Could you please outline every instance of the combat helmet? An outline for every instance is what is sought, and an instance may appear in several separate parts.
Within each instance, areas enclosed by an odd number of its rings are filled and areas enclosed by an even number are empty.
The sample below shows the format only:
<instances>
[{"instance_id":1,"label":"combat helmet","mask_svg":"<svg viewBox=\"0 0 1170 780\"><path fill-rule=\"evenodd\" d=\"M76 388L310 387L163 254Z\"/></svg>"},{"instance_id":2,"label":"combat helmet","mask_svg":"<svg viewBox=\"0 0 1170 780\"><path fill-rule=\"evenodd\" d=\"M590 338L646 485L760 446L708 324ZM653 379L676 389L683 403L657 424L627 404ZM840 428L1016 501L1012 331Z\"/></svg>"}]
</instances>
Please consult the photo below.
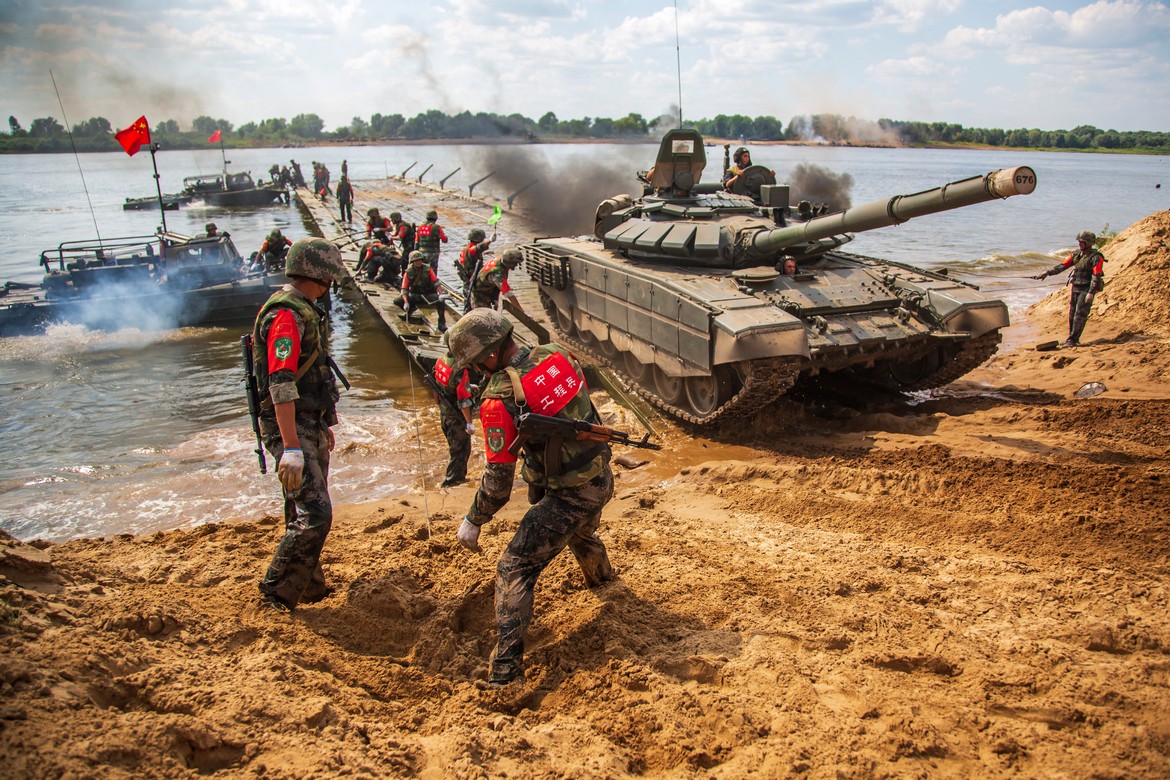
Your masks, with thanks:
<instances>
[{"instance_id":1,"label":"combat helmet","mask_svg":"<svg viewBox=\"0 0 1170 780\"><path fill-rule=\"evenodd\" d=\"M424 253L418 250L413 250L409 253L408 260L410 262L417 260L421 260L425 261L427 259Z\"/></svg>"},{"instance_id":2,"label":"combat helmet","mask_svg":"<svg viewBox=\"0 0 1170 780\"><path fill-rule=\"evenodd\" d=\"M1085 230L1080 232L1076 237L1077 242L1086 242L1090 247L1094 245L1097 237L1093 232Z\"/></svg>"},{"instance_id":3,"label":"combat helmet","mask_svg":"<svg viewBox=\"0 0 1170 780\"><path fill-rule=\"evenodd\" d=\"M426 214L426 221L436 221L438 217L436 210L429 210Z\"/></svg>"},{"instance_id":4,"label":"combat helmet","mask_svg":"<svg viewBox=\"0 0 1170 780\"><path fill-rule=\"evenodd\" d=\"M468 234L468 240L472 243L478 243L484 241L486 237L484 230L480 228L472 228Z\"/></svg>"},{"instance_id":5,"label":"combat helmet","mask_svg":"<svg viewBox=\"0 0 1170 780\"><path fill-rule=\"evenodd\" d=\"M367 212L367 217L371 218L371 219L379 217L379 212L377 208L370 208Z\"/></svg>"},{"instance_id":6,"label":"combat helmet","mask_svg":"<svg viewBox=\"0 0 1170 780\"><path fill-rule=\"evenodd\" d=\"M501 262L510 268L515 268L522 262L523 256L519 249L513 247L504 251L501 256Z\"/></svg>"},{"instance_id":7,"label":"combat helmet","mask_svg":"<svg viewBox=\"0 0 1170 780\"><path fill-rule=\"evenodd\" d=\"M267 236L266 240L273 243L282 242L284 238L283 234L279 228L273 228Z\"/></svg>"},{"instance_id":8,"label":"combat helmet","mask_svg":"<svg viewBox=\"0 0 1170 780\"><path fill-rule=\"evenodd\" d=\"M396 223L402 221L401 212L395 211L390 213L389 217L391 221Z\"/></svg>"},{"instance_id":9,"label":"combat helmet","mask_svg":"<svg viewBox=\"0 0 1170 780\"><path fill-rule=\"evenodd\" d=\"M486 308L476 308L463 316L445 335L449 351L454 360L453 368L456 372L484 360L494 351L498 349L513 332L513 325L508 319L495 310Z\"/></svg>"},{"instance_id":10,"label":"combat helmet","mask_svg":"<svg viewBox=\"0 0 1170 780\"><path fill-rule=\"evenodd\" d=\"M340 278L346 273L339 249L332 243L322 238L303 238L296 241L290 248L285 260L285 273L289 276L299 276L322 282L327 284Z\"/></svg>"}]
</instances>

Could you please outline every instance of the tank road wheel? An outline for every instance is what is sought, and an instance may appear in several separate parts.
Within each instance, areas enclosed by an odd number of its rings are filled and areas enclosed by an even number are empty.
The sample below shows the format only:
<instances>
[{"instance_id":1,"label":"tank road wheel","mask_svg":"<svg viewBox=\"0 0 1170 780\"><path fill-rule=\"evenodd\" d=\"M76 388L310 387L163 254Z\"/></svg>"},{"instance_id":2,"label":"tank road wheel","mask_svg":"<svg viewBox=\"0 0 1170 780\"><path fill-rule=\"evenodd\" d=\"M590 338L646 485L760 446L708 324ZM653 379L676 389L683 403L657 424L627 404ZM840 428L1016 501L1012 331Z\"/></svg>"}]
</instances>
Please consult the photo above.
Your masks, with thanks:
<instances>
[{"instance_id":1,"label":"tank road wheel","mask_svg":"<svg viewBox=\"0 0 1170 780\"><path fill-rule=\"evenodd\" d=\"M571 311L555 307L555 320L557 328L568 337L574 337L576 330L573 321Z\"/></svg>"},{"instance_id":2,"label":"tank road wheel","mask_svg":"<svg viewBox=\"0 0 1170 780\"><path fill-rule=\"evenodd\" d=\"M608 337L605 339L597 339L597 344L599 352L608 360L613 361L619 357L619 350Z\"/></svg>"},{"instance_id":3,"label":"tank road wheel","mask_svg":"<svg viewBox=\"0 0 1170 780\"><path fill-rule=\"evenodd\" d=\"M714 413L719 407L723 401L721 390L724 384L714 374L705 376L686 376L684 383L687 400L692 411L701 419Z\"/></svg>"},{"instance_id":4,"label":"tank road wheel","mask_svg":"<svg viewBox=\"0 0 1170 780\"><path fill-rule=\"evenodd\" d=\"M684 383L682 377L673 377L665 373L660 367L654 366L652 370L654 388L657 394L668 404L677 405L682 399L684 395Z\"/></svg>"},{"instance_id":5,"label":"tank road wheel","mask_svg":"<svg viewBox=\"0 0 1170 780\"><path fill-rule=\"evenodd\" d=\"M627 376L636 383L641 384L645 384L651 373L653 366L643 363L632 353L627 352L622 354L623 368Z\"/></svg>"}]
</instances>

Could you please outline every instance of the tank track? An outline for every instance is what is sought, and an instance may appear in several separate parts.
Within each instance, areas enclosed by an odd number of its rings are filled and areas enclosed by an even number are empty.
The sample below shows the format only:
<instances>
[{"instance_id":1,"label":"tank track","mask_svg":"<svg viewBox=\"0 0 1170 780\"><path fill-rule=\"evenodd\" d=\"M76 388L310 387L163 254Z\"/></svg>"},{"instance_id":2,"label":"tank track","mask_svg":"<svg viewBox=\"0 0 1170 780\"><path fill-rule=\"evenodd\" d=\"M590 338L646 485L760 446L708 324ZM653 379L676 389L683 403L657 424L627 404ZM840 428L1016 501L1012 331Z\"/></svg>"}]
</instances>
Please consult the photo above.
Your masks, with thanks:
<instances>
[{"instance_id":1,"label":"tank track","mask_svg":"<svg viewBox=\"0 0 1170 780\"><path fill-rule=\"evenodd\" d=\"M543 295L542 303L560 338L573 349L589 355L592 360L607 367L619 375L625 384L640 396L668 414L696 425L707 426L727 420L750 417L775 401L792 388L800 374L801 364L798 358L782 357L752 360L746 364L747 372L743 379L743 385L737 393L710 415L700 417L684 407L673 404L629 377L622 367L579 338L566 334L556 325L555 306Z\"/></svg>"},{"instance_id":2,"label":"tank track","mask_svg":"<svg viewBox=\"0 0 1170 780\"><path fill-rule=\"evenodd\" d=\"M964 342L957 356L939 370L922 380L911 385L903 386L903 390L915 391L932 389L944 386L958 379L981 365L996 352L1002 340L1002 334L997 330Z\"/></svg>"}]
</instances>

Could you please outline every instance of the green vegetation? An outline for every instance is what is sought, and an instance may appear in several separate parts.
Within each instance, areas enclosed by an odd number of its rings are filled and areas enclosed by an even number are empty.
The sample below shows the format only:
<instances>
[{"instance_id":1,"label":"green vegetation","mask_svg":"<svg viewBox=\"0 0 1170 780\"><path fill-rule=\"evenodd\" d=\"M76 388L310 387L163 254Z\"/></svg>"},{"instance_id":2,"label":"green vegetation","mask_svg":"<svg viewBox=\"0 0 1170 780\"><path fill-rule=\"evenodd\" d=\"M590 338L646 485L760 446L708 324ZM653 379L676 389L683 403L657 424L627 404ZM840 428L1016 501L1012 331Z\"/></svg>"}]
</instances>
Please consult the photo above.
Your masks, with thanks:
<instances>
[{"instance_id":1,"label":"green vegetation","mask_svg":"<svg viewBox=\"0 0 1170 780\"><path fill-rule=\"evenodd\" d=\"M519 114L463 113L452 115L434 109L409 118L399 114L374 113L367 119L355 116L348 124L327 132L324 121L316 114L298 114L290 119L272 118L235 126L223 119L201 116L194 119L189 130L182 130L174 118L154 124L151 139L166 149L205 147L211 134L220 129L225 145L235 147L262 147L297 144L386 142L400 140L447 140L490 137L513 138L531 141L574 139L648 139L677 124L672 116L647 120L635 112L618 119L596 117L562 120L550 111L535 121ZM876 122L832 114L794 116L786 123L774 117L719 116L688 122L707 137L751 141L799 141L859 145L901 145L912 146L967 145L1058 150L1119 151L1157 154L1170 152L1170 133L1146 131L1121 132L1084 125L1068 130L973 128L942 122L911 122L882 119ZM116 130L106 118L93 117L72 127L72 143L63 126L51 117L34 119L26 131L15 116L9 116L10 134L0 134L0 152L28 153L69 151L75 146L80 151L117 151L119 147L111 134Z\"/></svg>"}]
</instances>

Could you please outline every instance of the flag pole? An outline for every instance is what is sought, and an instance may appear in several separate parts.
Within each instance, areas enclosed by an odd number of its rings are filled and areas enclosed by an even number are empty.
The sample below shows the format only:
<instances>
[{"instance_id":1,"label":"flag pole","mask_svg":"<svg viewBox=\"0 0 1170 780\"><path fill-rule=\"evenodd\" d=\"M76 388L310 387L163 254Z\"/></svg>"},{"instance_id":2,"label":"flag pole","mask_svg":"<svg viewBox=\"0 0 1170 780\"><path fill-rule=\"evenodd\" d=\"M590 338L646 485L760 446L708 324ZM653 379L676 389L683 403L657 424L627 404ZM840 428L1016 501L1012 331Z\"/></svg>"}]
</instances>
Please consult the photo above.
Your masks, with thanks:
<instances>
[{"instance_id":1,"label":"flag pole","mask_svg":"<svg viewBox=\"0 0 1170 780\"><path fill-rule=\"evenodd\" d=\"M161 190L160 176L157 168L157 164L155 155L160 146L156 143L151 143L149 147L151 155L154 172L154 177L156 181L156 188L162 223L163 233L167 232L167 228L165 216L165 207L163 201Z\"/></svg>"}]
</instances>

